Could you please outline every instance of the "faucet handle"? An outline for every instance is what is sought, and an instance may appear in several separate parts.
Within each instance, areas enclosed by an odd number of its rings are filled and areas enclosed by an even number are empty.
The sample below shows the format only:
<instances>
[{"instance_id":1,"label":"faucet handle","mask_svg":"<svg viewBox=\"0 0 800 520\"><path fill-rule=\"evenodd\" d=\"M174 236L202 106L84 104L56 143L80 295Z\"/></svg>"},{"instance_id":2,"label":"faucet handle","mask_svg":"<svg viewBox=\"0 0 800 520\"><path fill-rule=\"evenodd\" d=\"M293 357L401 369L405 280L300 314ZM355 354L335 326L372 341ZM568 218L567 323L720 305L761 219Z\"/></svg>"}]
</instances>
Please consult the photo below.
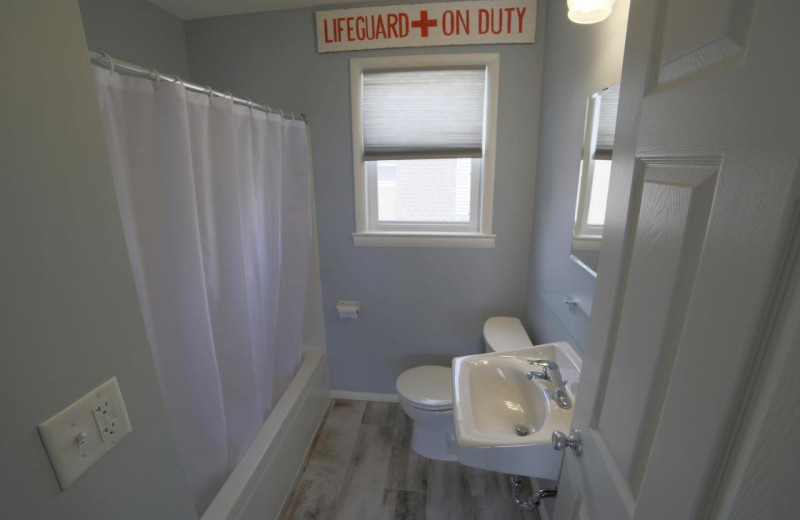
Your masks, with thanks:
<instances>
[{"instance_id":1,"label":"faucet handle","mask_svg":"<svg viewBox=\"0 0 800 520\"><path fill-rule=\"evenodd\" d=\"M526 376L529 381L533 381L535 379L541 379L547 381L553 381L550 375L547 367L544 367L541 372L536 372L532 371L528 372Z\"/></svg>"},{"instance_id":2,"label":"faucet handle","mask_svg":"<svg viewBox=\"0 0 800 520\"><path fill-rule=\"evenodd\" d=\"M559 367L555 361L544 359L527 359L528 364L533 365L541 366L547 368L558 371Z\"/></svg>"}]
</instances>

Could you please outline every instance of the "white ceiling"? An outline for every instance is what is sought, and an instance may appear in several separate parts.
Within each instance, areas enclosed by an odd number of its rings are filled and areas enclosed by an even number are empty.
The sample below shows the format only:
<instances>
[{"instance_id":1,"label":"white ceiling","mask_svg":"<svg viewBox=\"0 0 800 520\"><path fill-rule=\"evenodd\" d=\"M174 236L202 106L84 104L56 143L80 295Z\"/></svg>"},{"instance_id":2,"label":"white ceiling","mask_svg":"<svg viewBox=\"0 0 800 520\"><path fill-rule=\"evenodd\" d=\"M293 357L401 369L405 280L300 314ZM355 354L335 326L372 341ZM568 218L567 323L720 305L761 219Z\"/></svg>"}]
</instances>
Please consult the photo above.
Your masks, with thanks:
<instances>
[{"instance_id":1,"label":"white ceiling","mask_svg":"<svg viewBox=\"0 0 800 520\"><path fill-rule=\"evenodd\" d=\"M293 9L297 8L330 6L344 4L353 4L354 0L148 0L152 3L172 14L184 20L255 12L262 11Z\"/></svg>"}]
</instances>

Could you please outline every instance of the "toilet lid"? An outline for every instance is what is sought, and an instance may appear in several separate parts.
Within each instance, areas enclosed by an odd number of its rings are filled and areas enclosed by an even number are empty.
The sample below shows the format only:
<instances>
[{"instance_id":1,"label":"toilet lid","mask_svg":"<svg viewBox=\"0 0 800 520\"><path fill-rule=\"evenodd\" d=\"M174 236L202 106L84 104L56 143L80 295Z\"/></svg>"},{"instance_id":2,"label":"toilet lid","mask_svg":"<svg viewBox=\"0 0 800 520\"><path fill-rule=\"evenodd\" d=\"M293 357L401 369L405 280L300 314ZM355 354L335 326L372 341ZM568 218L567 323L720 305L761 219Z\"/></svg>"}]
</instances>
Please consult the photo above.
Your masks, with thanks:
<instances>
[{"instance_id":1,"label":"toilet lid","mask_svg":"<svg viewBox=\"0 0 800 520\"><path fill-rule=\"evenodd\" d=\"M420 366L405 371L397 378L396 385L399 395L408 402L417 407L432 410L443 410L452 408L452 369L448 367L434 366Z\"/></svg>"},{"instance_id":2,"label":"toilet lid","mask_svg":"<svg viewBox=\"0 0 800 520\"><path fill-rule=\"evenodd\" d=\"M485 341L490 351L498 352L502 352L525 348L533 346L522 324L519 319L512 317L492 317L487 320L484 325L483 332Z\"/></svg>"}]
</instances>

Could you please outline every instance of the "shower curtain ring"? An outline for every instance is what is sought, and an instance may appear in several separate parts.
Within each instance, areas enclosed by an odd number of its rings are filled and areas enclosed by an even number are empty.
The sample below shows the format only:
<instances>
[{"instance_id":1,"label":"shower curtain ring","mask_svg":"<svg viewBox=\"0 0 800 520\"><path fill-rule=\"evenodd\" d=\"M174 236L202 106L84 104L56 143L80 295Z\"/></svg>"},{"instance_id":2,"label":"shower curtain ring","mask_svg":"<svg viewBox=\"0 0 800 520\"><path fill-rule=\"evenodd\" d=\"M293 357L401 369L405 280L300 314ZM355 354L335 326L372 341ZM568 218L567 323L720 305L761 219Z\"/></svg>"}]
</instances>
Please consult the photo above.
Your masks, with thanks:
<instances>
[{"instance_id":1,"label":"shower curtain ring","mask_svg":"<svg viewBox=\"0 0 800 520\"><path fill-rule=\"evenodd\" d=\"M150 68L152 79L154 85L154 89L157 90L159 89L161 79L160 78L160 73L154 68Z\"/></svg>"},{"instance_id":2,"label":"shower curtain ring","mask_svg":"<svg viewBox=\"0 0 800 520\"><path fill-rule=\"evenodd\" d=\"M283 109L278 108L280 109L278 109L280 113L282 120L285 116L284 115L284 113Z\"/></svg>"},{"instance_id":3,"label":"shower curtain ring","mask_svg":"<svg viewBox=\"0 0 800 520\"><path fill-rule=\"evenodd\" d=\"M213 90L210 85L206 85L204 92L208 95L209 99L209 100L213 98Z\"/></svg>"},{"instance_id":4,"label":"shower curtain ring","mask_svg":"<svg viewBox=\"0 0 800 520\"><path fill-rule=\"evenodd\" d=\"M229 97L232 103L234 103L234 97L232 93L228 91L227 91L223 93L225 95L223 96Z\"/></svg>"},{"instance_id":5,"label":"shower curtain ring","mask_svg":"<svg viewBox=\"0 0 800 520\"><path fill-rule=\"evenodd\" d=\"M110 54L106 52L102 52L101 55L108 61L109 65L109 75L113 74L115 70L115 64L114 60L110 55Z\"/></svg>"}]
</instances>

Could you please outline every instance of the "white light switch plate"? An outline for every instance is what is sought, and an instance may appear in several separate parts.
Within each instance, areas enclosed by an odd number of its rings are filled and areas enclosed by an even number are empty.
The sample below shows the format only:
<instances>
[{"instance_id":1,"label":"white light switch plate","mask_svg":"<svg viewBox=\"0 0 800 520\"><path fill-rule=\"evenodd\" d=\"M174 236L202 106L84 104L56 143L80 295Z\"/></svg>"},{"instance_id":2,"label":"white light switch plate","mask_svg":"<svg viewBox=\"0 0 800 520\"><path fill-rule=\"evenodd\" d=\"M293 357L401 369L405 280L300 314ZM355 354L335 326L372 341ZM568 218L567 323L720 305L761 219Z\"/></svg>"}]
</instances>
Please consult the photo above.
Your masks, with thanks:
<instances>
[{"instance_id":1,"label":"white light switch plate","mask_svg":"<svg viewBox=\"0 0 800 520\"><path fill-rule=\"evenodd\" d=\"M113 377L37 427L48 454L62 490L66 489L82 474L122 439L130 433L132 429L116 377Z\"/></svg>"}]
</instances>

